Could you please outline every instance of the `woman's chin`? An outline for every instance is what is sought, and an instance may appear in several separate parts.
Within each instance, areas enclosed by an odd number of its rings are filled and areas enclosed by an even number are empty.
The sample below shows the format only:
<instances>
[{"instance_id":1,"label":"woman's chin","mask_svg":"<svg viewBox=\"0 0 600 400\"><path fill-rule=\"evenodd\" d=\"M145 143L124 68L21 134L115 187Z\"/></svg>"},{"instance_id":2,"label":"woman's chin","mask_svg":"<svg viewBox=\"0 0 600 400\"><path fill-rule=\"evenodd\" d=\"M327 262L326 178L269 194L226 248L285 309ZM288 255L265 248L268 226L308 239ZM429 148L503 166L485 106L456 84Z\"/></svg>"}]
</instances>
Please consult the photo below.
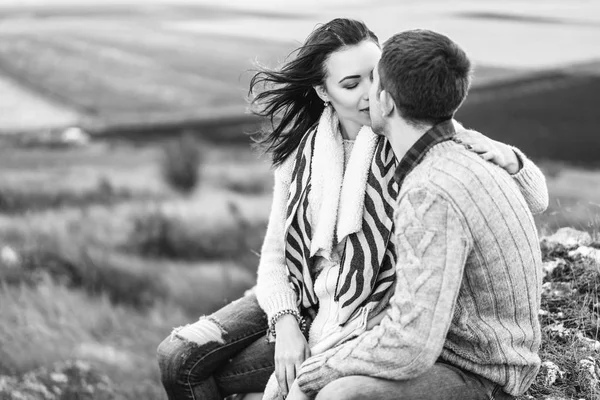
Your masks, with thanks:
<instances>
[{"instance_id":1,"label":"woman's chin","mask_svg":"<svg viewBox=\"0 0 600 400\"><path fill-rule=\"evenodd\" d=\"M360 120L360 121L362 125L370 127L371 125L371 121L370 116L363 116Z\"/></svg>"}]
</instances>

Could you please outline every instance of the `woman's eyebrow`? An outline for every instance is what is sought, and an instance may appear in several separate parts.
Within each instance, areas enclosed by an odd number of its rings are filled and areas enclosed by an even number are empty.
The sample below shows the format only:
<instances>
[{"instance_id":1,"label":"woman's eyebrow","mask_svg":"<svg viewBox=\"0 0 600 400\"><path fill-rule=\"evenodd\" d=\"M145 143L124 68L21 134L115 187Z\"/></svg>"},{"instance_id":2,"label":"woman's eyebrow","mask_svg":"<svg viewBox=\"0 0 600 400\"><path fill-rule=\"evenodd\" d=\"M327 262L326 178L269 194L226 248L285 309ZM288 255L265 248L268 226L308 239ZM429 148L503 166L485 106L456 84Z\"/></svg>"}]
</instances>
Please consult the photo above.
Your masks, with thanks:
<instances>
[{"instance_id":1,"label":"woman's eyebrow","mask_svg":"<svg viewBox=\"0 0 600 400\"><path fill-rule=\"evenodd\" d=\"M347 76L341 79L338 83L340 83L346 80L351 79L359 78L362 76L358 75L350 75L352 76Z\"/></svg>"}]
</instances>

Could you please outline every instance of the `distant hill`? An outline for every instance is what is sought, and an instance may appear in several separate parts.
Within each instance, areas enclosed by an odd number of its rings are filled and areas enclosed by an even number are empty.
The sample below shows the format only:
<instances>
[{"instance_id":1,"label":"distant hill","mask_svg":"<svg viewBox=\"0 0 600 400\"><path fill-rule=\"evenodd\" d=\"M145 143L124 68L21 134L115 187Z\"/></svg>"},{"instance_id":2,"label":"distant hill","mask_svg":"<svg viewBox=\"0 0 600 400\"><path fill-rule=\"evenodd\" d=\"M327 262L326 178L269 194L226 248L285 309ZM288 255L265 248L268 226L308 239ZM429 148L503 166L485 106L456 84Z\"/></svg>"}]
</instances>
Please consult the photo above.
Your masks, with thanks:
<instances>
[{"instance_id":1,"label":"distant hill","mask_svg":"<svg viewBox=\"0 0 600 400\"><path fill-rule=\"evenodd\" d=\"M456 117L466 126L480 131L498 140L515 145L535 159L559 160L584 166L600 166L600 74L591 72L600 70L600 63L576 66L567 71L549 71L538 76L509 83L501 82L479 89L475 87Z\"/></svg>"}]
</instances>

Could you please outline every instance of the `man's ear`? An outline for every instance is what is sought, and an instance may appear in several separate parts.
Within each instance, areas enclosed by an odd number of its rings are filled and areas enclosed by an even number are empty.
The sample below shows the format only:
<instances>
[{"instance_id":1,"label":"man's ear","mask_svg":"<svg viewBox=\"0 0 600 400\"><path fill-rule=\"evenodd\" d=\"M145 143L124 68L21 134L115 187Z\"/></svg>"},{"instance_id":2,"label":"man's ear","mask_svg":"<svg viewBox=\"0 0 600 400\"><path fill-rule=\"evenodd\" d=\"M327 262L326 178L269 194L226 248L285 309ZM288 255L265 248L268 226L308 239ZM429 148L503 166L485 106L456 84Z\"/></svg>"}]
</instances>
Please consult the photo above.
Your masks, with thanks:
<instances>
[{"instance_id":1,"label":"man's ear","mask_svg":"<svg viewBox=\"0 0 600 400\"><path fill-rule=\"evenodd\" d=\"M314 88L314 89L319 98L324 102L329 102L329 99L326 91L323 85L317 85L312 87Z\"/></svg>"},{"instance_id":2,"label":"man's ear","mask_svg":"<svg viewBox=\"0 0 600 400\"><path fill-rule=\"evenodd\" d=\"M379 94L379 99L381 106L382 113L382 117L386 117L391 115L394 111L396 106L393 97L386 90L382 90Z\"/></svg>"}]
</instances>

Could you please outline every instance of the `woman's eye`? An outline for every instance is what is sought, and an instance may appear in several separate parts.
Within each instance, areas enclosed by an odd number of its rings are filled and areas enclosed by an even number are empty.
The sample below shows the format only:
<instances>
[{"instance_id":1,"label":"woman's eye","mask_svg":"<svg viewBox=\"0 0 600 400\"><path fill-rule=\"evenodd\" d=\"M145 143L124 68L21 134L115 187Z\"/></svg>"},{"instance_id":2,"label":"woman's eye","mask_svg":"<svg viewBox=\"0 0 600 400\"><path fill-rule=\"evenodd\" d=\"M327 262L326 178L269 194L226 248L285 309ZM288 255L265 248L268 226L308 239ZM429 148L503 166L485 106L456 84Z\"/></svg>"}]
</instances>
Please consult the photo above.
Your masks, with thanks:
<instances>
[{"instance_id":1,"label":"woman's eye","mask_svg":"<svg viewBox=\"0 0 600 400\"><path fill-rule=\"evenodd\" d=\"M357 87L358 85L358 83L354 83L356 84L349 85L344 88L348 89L353 89Z\"/></svg>"}]
</instances>

